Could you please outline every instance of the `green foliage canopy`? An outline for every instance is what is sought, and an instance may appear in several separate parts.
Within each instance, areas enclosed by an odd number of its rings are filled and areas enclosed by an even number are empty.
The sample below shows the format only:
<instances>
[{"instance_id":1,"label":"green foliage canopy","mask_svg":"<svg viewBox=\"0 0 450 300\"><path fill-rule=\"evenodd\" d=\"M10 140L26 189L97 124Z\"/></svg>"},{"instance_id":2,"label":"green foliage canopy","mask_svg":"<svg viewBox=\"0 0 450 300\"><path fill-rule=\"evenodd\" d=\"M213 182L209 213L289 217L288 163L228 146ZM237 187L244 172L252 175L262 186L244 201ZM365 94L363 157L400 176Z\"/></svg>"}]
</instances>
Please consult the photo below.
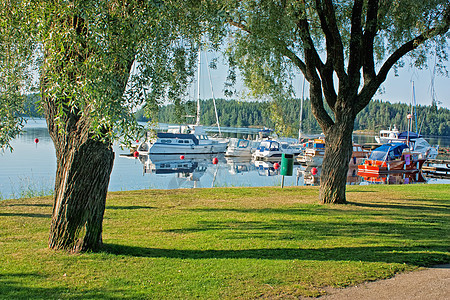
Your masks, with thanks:
<instances>
[{"instance_id":1,"label":"green foliage canopy","mask_svg":"<svg viewBox=\"0 0 450 300\"><path fill-rule=\"evenodd\" d=\"M200 19L205 8L197 1L164 1L130 0L93 1L77 0L69 1L7 0L0 3L0 94L2 105L0 112L1 125L0 145L7 148L11 139L19 133L25 121L21 117L25 99L24 94L29 87L34 72L43 101L42 105L55 111L55 124L63 134L67 129L67 116L86 120L94 138L108 140L134 135L141 130L133 116L133 108L144 107L149 116L159 104L169 101L180 102L194 74L196 56L205 24Z\"/></svg>"}]
</instances>

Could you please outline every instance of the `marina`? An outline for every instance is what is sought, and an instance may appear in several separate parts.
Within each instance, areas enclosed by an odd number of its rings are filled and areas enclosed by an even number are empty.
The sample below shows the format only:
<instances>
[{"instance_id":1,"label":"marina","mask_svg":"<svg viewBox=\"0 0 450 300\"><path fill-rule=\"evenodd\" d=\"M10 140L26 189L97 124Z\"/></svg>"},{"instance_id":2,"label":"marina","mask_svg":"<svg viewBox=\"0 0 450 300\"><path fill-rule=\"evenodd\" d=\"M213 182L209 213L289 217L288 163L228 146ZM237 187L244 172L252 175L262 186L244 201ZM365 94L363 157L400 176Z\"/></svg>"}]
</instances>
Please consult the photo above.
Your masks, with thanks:
<instances>
[{"instance_id":1,"label":"marina","mask_svg":"<svg viewBox=\"0 0 450 300\"><path fill-rule=\"evenodd\" d=\"M116 156L109 186L109 191L117 191L147 189L163 189L208 187L281 186L281 178L279 164L280 158L274 161L268 160L257 161L252 159L250 155L233 157L215 153L198 155L194 154L185 154L182 160L180 154L164 155L144 155L137 157L130 156L130 150L115 143L114 148ZM6 151L0 155L0 199L6 199L16 197L47 195L51 193L53 189L56 170L56 160L54 147L46 129L44 120L33 120L28 122L25 133L14 140L12 144L14 148L13 152ZM388 183L396 182L405 183L418 182L432 184L439 183L450 184L450 178L442 175L442 168L449 168L444 163L448 158L444 160L424 164L424 168L429 168L423 173L425 181L418 180L414 177L406 179L405 175L385 174L379 178L371 178L367 180L357 174L357 166L351 162L347 178L348 184L369 184L373 182ZM284 186L311 185L320 185L321 166L308 166L295 162L293 168L293 175L285 177ZM253 140L258 136L259 129L251 128L222 128L223 135L234 139ZM438 140L429 139L431 144L439 144L441 153L450 146L450 140L442 138ZM354 136L354 141L361 145L373 141L373 136L366 135ZM212 127L205 129L211 137L216 133ZM169 125L161 124L162 130L167 131ZM213 163L215 157L217 162Z\"/></svg>"}]
</instances>

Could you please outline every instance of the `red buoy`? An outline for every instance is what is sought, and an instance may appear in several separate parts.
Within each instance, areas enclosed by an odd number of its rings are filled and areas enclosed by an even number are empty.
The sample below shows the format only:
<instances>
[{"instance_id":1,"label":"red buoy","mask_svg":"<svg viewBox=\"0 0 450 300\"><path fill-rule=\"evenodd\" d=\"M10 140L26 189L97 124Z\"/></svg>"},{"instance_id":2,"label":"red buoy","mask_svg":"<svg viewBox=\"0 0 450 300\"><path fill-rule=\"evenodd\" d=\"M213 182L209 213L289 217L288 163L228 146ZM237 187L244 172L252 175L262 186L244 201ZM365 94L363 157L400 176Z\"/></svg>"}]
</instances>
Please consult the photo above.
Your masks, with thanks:
<instances>
[{"instance_id":1,"label":"red buoy","mask_svg":"<svg viewBox=\"0 0 450 300\"><path fill-rule=\"evenodd\" d=\"M279 169L280 165L279 163L275 163L273 166L275 170Z\"/></svg>"},{"instance_id":2,"label":"red buoy","mask_svg":"<svg viewBox=\"0 0 450 300\"><path fill-rule=\"evenodd\" d=\"M39 139L37 138L36 137L34 141L36 144L39 143Z\"/></svg>"},{"instance_id":3,"label":"red buoy","mask_svg":"<svg viewBox=\"0 0 450 300\"><path fill-rule=\"evenodd\" d=\"M313 175L316 175L318 172L317 168L313 167L311 170L311 174Z\"/></svg>"},{"instance_id":4,"label":"red buoy","mask_svg":"<svg viewBox=\"0 0 450 300\"><path fill-rule=\"evenodd\" d=\"M139 140L137 138L136 143L139 143Z\"/></svg>"},{"instance_id":5,"label":"red buoy","mask_svg":"<svg viewBox=\"0 0 450 300\"><path fill-rule=\"evenodd\" d=\"M136 151L133 153L133 157L137 158L138 156L139 158L139 153L140 152Z\"/></svg>"},{"instance_id":6,"label":"red buoy","mask_svg":"<svg viewBox=\"0 0 450 300\"><path fill-rule=\"evenodd\" d=\"M217 164L218 162L218 158L216 157L214 157L212 161L213 164Z\"/></svg>"},{"instance_id":7,"label":"red buoy","mask_svg":"<svg viewBox=\"0 0 450 300\"><path fill-rule=\"evenodd\" d=\"M183 160L185 159L185 156L184 155L180 155L180 159Z\"/></svg>"}]
</instances>

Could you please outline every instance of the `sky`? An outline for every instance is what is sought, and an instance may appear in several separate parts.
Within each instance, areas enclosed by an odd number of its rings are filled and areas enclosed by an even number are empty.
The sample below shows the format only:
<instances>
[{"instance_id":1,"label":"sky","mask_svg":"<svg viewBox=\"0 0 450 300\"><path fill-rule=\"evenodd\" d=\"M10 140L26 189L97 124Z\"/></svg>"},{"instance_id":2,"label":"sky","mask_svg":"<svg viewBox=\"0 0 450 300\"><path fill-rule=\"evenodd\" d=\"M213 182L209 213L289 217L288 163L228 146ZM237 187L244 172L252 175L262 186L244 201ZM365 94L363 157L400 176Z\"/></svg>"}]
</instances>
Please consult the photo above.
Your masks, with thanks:
<instances>
[{"instance_id":1,"label":"sky","mask_svg":"<svg viewBox=\"0 0 450 300\"><path fill-rule=\"evenodd\" d=\"M432 79L434 76L434 84L435 98L438 102L438 107L443 107L450 108L450 78L438 75L432 76L432 69L419 70L409 66L406 62L405 67L399 69L398 76L395 76L394 69L390 71L386 80L381 87L381 93L379 92L372 98L393 103L405 103L410 104L413 97L412 86L414 81L415 100L418 105L430 105L432 102ZM224 82L226 77L226 67L219 65L217 69L210 70L211 77L213 84L214 98L225 98L222 91ZM208 99L212 97L204 55L202 53L201 74L202 82L201 80L200 95L201 99ZM303 77L299 77L295 88L298 99L302 94L302 87ZM245 89L241 81L237 81L236 88L242 93ZM309 97L307 89L308 85L306 83L305 98ZM447 69L450 73L450 62L446 62ZM211 60L213 56L208 53L208 60ZM194 100L198 96L195 93Z\"/></svg>"}]
</instances>

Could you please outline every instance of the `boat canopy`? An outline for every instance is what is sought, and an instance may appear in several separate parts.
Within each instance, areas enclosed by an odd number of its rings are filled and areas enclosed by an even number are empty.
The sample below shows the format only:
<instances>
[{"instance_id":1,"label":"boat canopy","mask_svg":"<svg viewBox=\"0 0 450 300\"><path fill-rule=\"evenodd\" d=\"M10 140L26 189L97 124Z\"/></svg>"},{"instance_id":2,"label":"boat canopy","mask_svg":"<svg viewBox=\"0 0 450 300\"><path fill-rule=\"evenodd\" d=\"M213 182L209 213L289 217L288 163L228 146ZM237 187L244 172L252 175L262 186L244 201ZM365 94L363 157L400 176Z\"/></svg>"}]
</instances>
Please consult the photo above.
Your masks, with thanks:
<instances>
[{"instance_id":1,"label":"boat canopy","mask_svg":"<svg viewBox=\"0 0 450 300\"><path fill-rule=\"evenodd\" d=\"M392 160L401 156L404 149L408 149L407 145L403 143L388 143L390 144L385 144L373 150L369 158L371 160L377 160L381 161L386 160Z\"/></svg>"},{"instance_id":2,"label":"boat canopy","mask_svg":"<svg viewBox=\"0 0 450 300\"><path fill-rule=\"evenodd\" d=\"M398 135L398 139L414 139L422 137L423 136L419 134L414 132L409 131L405 131L403 132Z\"/></svg>"},{"instance_id":3,"label":"boat canopy","mask_svg":"<svg viewBox=\"0 0 450 300\"><path fill-rule=\"evenodd\" d=\"M198 138L193 134L185 134L167 133L157 133L157 137L159 138L174 139L189 139L193 140L194 144L197 145L199 144Z\"/></svg>"}]
</instances>

